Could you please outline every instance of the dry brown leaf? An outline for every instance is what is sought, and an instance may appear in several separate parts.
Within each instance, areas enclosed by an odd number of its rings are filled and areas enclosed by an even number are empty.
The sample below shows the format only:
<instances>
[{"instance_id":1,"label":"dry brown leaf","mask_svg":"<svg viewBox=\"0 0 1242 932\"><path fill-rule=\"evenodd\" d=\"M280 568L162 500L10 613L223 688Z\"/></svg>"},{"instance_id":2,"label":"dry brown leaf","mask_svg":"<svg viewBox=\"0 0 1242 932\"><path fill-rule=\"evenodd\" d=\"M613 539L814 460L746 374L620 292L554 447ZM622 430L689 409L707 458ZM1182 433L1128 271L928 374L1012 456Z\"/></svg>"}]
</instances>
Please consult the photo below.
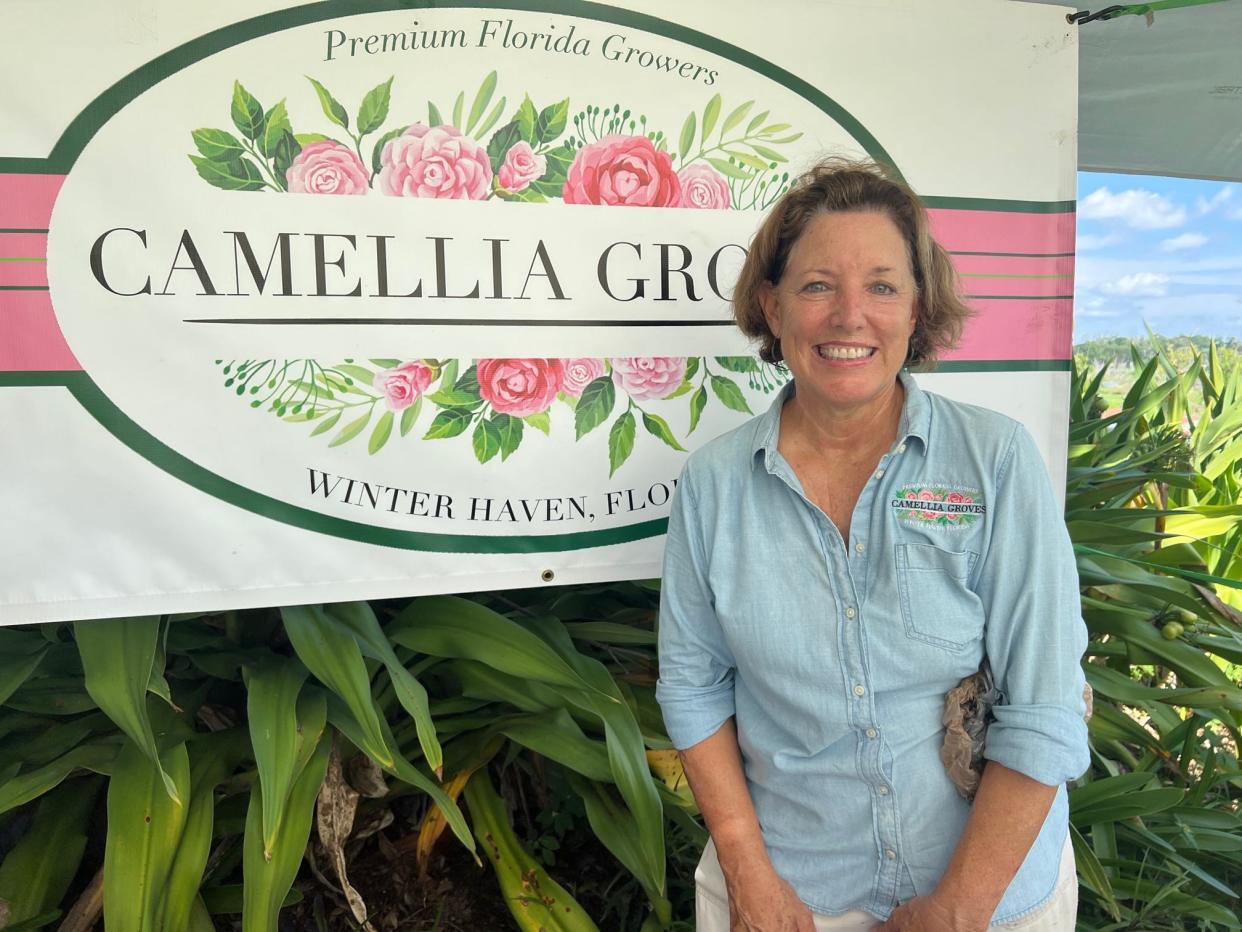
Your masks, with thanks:
<instances>
[{"instance_id":1,"label":"dry brown leaf","mask_svg":"<svg viewBox=\"0 0 1242 932\"><path fill-rule=\"evenodd\" d=\"M350 761L348 767L348 777L350 785L362 795L368 798L382 798L388 795L389 791L382 768L365 754L358 753Z\"/></svg>"},{"instance_id":2,"label":"dry brown leaf","mask_svg":"<svg viewBox=\"0 0 1242 932\"><path fill-rule=\"evenodd\" d=\"M447 827L447 821L442 811L438 806L433 805L428 808L421 825L416 846L416 859L420 877L425 877L431 853L437 841ZM451 779L442 789L450 799L456 801L474 772L474 768L462 772Z\"/></svg>"},{"instance_id":3,"label":"dry brown leaf","mask_svg":"<svg viewBox=\"0 0 1242 932\"><path fill-rule=\"evenodd\" d=\"M345 780L336 743L334 741L326 775L317 800L317 822L318 836L335 871L343 893L354 917L369 932L375 932L367 920L367 907L362 897L348 880L344 847L350 836L360 795Z\"/></svg>"}]
</instances>

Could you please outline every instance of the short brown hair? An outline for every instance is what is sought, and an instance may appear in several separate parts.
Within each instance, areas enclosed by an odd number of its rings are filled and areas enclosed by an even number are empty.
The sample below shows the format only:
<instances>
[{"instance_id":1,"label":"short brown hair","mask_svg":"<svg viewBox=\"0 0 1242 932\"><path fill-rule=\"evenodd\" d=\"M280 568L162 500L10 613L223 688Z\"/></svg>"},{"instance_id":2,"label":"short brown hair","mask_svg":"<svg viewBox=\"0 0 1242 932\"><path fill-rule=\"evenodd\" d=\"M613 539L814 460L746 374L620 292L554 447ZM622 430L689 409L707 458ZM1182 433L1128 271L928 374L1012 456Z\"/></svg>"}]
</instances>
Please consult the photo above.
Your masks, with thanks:
<instances>
[{"instance_id":1,"label":"short brown hair","mask_svg":"<svg viewBox=\"0 0 1242 932\"><path fill-rule=\"evenodd\" d=\"M759 357L772 364L783 360L779 339L770 331L758 297L766 283L777 284L784 273L791 250L813 217L823 213L869 211L883 213L895 223L907 246L917 291L917 317L905 364L914 367L929 367L941 352L957 345L964 323L974 312L964 304L959 294L957 275L947 251L933 239L925 207L909 186L876 163L834 157L823 160L794 181L790 189L772 209L752 241L733 296L734 319L745 334L760 341Z\"/></svg>"}]
</instances>

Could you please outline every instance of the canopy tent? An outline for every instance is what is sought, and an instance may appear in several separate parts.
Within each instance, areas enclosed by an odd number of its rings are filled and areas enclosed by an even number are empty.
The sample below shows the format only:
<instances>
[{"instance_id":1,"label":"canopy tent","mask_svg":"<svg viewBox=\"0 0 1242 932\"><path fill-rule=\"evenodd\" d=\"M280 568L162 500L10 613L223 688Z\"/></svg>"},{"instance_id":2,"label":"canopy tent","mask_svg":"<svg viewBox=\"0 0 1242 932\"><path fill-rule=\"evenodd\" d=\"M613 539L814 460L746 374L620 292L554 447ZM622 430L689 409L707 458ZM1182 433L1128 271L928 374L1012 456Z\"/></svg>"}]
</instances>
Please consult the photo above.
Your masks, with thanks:
<instances>
[{"instance_id":1,"label":"canopy tent","mask_svg":"<svg viewBox=\"0 0 1242 932\"><path fill-rule=\"evenodd\" d=\"M1242 0L1166 0L1162 2L1109 7L1106 3L1084 3L1075 8L1095 14L1111 8L1113 17L1096 19L1071 27L1079 30L1080 68L1078 157L1080 169L1242 181ZM1065 0L1033 0L1064 5Z\"/></svg>"}]
</instances>

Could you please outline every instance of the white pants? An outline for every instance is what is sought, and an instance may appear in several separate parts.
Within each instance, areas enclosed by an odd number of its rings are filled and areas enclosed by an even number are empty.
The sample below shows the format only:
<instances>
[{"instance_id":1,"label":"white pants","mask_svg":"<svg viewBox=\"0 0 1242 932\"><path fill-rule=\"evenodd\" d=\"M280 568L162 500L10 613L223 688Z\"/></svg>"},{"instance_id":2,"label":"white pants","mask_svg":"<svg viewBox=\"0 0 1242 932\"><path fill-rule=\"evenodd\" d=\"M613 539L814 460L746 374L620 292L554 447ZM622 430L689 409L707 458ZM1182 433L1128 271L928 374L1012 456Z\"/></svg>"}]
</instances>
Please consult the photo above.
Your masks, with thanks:
<instances>
[{"instance_id":1,"label":"white pants","mask_svg":"<svg viewBox=\"0 0 1242 932\"><path fill-rule=\"evenodd\" d=\"M1067 837L1061 860L1057 883L1052 895L1032 913L1011 922L993 925L991 929L1009 932L1074 932L1076 920L1078 899L1076 867L1070 842ZM726 889L713 842L709 841L696 870L696 932L729 932L729 913ZM880 920L864 911L854 910L839 916L814 915L815 929L819 932L864 932L880 925Z\"/></svg>"}]
</instances>

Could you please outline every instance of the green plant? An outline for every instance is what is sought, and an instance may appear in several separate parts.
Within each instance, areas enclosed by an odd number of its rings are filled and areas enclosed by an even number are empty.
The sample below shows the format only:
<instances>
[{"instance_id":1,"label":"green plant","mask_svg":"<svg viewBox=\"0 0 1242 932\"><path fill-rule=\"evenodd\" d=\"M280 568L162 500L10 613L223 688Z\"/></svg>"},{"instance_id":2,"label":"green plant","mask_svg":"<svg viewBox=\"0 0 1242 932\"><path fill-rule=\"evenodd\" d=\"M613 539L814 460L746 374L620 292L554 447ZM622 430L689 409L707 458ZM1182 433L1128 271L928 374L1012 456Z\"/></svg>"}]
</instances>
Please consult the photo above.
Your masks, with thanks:
<instances>
[{"instance_id":1,"label":"green plant","mask_svg":"<svg viewBox=\"0 0 1242 932\"><path fill-rule=\"evenodd\" d=\"M1091 374L1079 368L1073 374L1066 518L1078 558L1084 616L1091 636L1084 667L1095 694L1095 713L1089 725L1093 768L1070 793L1072 833L1083 888L1079 927L1099 930L1240 928L1235 905L1242 882L1242 774L1237 761L1242 702L1238 665L1242 658L1242 505L1238 496L1242 472L1242 378L1236 361L1226 366L1214 345L1179 369L1160 348L1146 361L1131 347L1137 377L1116 413L1104 417L1098 401L1108 365Z\"/></svg>"}]
</instances>

